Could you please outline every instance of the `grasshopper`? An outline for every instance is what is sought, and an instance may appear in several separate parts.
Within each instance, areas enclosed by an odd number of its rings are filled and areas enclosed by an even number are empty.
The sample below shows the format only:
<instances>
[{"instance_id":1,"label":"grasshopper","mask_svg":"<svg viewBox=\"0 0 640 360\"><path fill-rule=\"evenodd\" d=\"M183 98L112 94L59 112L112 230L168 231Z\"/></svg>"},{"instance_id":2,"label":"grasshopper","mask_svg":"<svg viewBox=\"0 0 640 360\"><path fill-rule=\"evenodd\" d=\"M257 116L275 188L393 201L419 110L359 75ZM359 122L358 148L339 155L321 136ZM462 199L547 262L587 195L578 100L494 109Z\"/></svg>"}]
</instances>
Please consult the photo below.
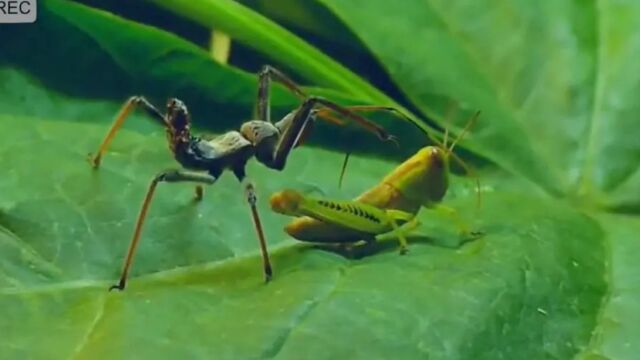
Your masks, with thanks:
<instances>
[{"instance_id":1,"label":"grasshopper","mask_svg":"<svg viewBox=\"0 0 640 360\"><path fill-rule=\"evenodd\" d=\"M405 234L420 225L415 217L422 207L439 210L449 215L457 222L463 233L469 233L466 227L458 218L454 210L441 204L449 185L449 170L450 156L461 163L466 172L471 171L453 152L454 147L470 128L479 116L478 111L470 120L458 137L447 147L447 130L442 144L434 140L438 146L426 146L401 164L384 177L381 182L363 193L352 201L307 197L294 190L286 190L273 194L270 199L270 204L273 211L281 214L298 217L285 227L285 231L294 238L303 241L321 243L353 243L363 240L369 242L373 241L380 235L389 233L398 239L400 246L400 253L405 254L408 249ZM477 189L479 197L479 182L477 182Z\"/></svg>"}]
</instances>

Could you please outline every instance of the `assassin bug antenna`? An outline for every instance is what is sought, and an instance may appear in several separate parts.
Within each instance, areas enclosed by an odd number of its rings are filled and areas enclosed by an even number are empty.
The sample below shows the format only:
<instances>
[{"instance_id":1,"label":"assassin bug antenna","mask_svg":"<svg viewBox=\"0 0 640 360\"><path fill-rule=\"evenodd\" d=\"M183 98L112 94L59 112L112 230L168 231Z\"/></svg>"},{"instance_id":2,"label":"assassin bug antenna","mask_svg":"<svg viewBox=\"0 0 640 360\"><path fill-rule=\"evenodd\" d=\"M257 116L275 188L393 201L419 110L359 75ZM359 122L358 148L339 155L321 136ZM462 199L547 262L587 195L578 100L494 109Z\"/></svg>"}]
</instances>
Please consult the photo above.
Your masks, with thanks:
<instances>
[{"instance_id":1,"label":"assassin bug antenna","mask_svg":"<svg viewBox=\"0 0 640 360\"><path fill-rule=\"evenodd\" d=\"M446 149L448 140L449 130L451 120L454 116L456 112L457 108L456 103L452 101L449 104L445 117L446 121L444 132L444 135L442 145L443 148Z\"/></svg>"}]
</instances>

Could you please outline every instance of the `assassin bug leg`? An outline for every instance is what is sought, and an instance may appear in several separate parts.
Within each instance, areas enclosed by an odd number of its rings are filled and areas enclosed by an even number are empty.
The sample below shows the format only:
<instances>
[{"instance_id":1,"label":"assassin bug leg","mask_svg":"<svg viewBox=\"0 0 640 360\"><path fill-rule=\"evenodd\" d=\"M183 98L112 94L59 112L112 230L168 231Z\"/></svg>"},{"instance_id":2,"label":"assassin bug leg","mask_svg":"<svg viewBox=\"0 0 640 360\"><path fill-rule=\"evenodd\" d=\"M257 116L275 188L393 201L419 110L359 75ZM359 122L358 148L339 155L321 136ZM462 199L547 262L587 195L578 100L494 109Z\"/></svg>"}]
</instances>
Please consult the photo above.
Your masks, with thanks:
<instances>
[{"instance_id":1,"label":"assassin bug leg","mask_svg":"<svg viewBox=\"0 0 640 360\"><path fill-rule=\"evenodd\" d=\"M164 115L160 112L142 96L133 96L126 101L116 117L110 129L94 155L89 155L90 162L94 168L98 168L100 165L102 156L115 136L117 132L130 114L136 107L140 106L156 121L163 125L166 125Z\"/></svg>"},{"instance_id":2,"label":"assassin bug leg","mask_svg":"<svg viewBox=\"0 0 640 360\"><path fill-rule=\"evenodd\" d=\"M255 185L253 183L246 175L244 166L239 166L233 169L233 172L237 179L243 184L244 192L247 202L249 205L253 222L258 238L262 258L263 270L263 274L265 278L265 282L269 282L272 277L272 268L263 229L257 208L257 193L255 189Z\"/></svg>"},{"instance_id":3,"label":"assassin bug leg","mask_svg":"<svg viewBox=\"0 0 640 360\"><path fill-rule=\"evenodd\" d=\"M158 183L163 182L197 182L209 185L215 182L216 178L207 174L186 172L179 170L163 172L154 177L149 186L139 213L137 218L133 235L129 245L123 265L119 282L115 285L109 288L110 291L115 289L120 290L124 290L133 258L139 242L144 222Z\"/></svg>"},{"instance_id":4,"label":"assassin bug leg","mask_svg":"<svg viewBox=\"0 0 640 360\"><path fill-rule=\"evenodd\" d=\"M204 193L204 189L202 185L196 185L195 190L194 200L196 201L200 201L203 199Z\"/></svg>"},{"instance_id":5,"label":"assassin bug leg","mask_svg":"<svg viewBox=\"0 0 640 360\"><path fill-rule=\"evenodd\" d=\"M256 109L258 120L265 121L271 123L270 110L270 89L271 79L283 85L296 96L305 102L310 100L314 103L312 107L316 105L320 105L357 123L364 128L374 133L383 141L396 139L383 128L359 115L356 113L358 106L342 106L328 100L315 96L307 96L295 82L283 73L268 65L264 66L259 74L259 85ZM390 107L379 106L381 110L392 111L406 118L408 117L399 111ZM275 125L281 128L287 125L281 123L281 125ZM301 111L301 105L295 112ZM371 106L361 106L361 108L366 108ZM349 109L354 107L354 111Z\"/></svg>"},{"instance_id":6,"label":"assassin bug leg","mask_svg":"<svg viewBox=\"0 0 640 360\"><path fill-rule=\"evenodd\" d=\"M311 116L315 106L321 105L355 121L375 132L381 140L387 141L396 139L382 128L372 123L358 115L343 107L323 98L312 96L307 98L303 103L296 111L293 117L283 130L281 139L275 149L272 165L275 169L280 169L284 168L288 155L303 135L306 127L313 118Z\"/></svg>"},{"instance_id":7,"label":"assassin bug leg","mask_svg":"<svg viewBox=\"0 0 640 360\"><path fill-rule=\"evenodd\" d=\"M256 105L257 115L257 119L269 122L271 122L270 111L270 87L272 78L274 79L286 87L295 95L301 99L305 99L306 95L295 82L278 70L266 64L259 73L258 88L258 93Z\"/></svg>"},{"instance_id":8,"label":"assassin bug leg","mask_svg":"<svg viewBox=\"0 0 640 360\"><path fill-rule=\"evenodd\" d=\"M265 282L269 282L272 277L272 268L268 254L266 242L263 230L258 211L256 206L257 198L254 185L249 181L245 181L245 194L250 207L251 213L255 228L259 238L259 242L263 263L263 273L265 277Z\"/></svg>"}]
</instances>

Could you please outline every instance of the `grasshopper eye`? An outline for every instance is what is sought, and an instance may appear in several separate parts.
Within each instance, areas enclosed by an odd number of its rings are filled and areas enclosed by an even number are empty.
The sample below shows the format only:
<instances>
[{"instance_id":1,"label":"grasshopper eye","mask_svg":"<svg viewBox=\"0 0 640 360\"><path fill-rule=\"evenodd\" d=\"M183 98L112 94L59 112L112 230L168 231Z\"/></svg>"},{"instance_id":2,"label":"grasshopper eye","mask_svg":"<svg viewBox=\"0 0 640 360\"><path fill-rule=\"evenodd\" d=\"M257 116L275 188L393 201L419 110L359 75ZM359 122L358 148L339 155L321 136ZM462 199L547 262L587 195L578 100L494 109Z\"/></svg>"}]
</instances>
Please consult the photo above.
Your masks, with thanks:
<instances>
[{"instance_id":1,"label":"grasshopper eye","mask_svg":"<svg viewBox=\"0 0 640 360\"><path fill-rule=\"evenodd\" d=\"M432 147L434 148L431 148L428 154L428 158L432 166L439 169L443 168L445 164L446 159L445 161L446 153L441 149L436 147Z\"/></svg>"}]
</instances>

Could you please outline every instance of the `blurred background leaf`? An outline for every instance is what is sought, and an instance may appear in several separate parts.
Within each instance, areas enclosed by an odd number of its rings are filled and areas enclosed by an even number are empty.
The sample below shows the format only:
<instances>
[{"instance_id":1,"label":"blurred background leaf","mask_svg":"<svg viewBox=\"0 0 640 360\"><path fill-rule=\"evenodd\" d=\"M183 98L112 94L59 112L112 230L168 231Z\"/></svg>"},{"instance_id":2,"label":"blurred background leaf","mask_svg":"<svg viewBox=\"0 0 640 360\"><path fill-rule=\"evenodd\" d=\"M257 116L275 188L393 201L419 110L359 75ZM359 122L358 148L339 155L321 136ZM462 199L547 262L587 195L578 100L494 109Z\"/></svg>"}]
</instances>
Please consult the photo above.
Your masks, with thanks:
<instances>
[{"instance_id":1,"label":"blurred background leaf","mask_svg":"<svg viewBox=\"0 0 640 360\"><path fill-rule=\"evenodd\" d=\"M189 105L196 127L216 132L220 132L238 127L242 122L251 118L257 93L256 76L235 68L214 62L206 51L169 33L71 3L55 1L45 1L41 8L42 20L31 26L13 26L0 29L4 40L0 46L0 62L29 74L26 79L13 71L5 71L2 84L10 95L3 100L10 113L32 114L42 108L30 106L37 99L10 90L18 83L42 83L47 89L76 98L99 100L123 101L133 94L143 94L161 107L169 97L177 96ZM408 156L427 142L426 137L417 130L415 124L399 121L389 114L373 117L403 141L404 146L398 150L389 144L381 145L375 135L363 133L358 127L317 126L317 134L310 139L311 144L318 144L356 153L365 153L399 159ZM274 84L274 94L271 101L274 117L283 116L297 106L298 100L279 86ZM326 96L346 104L371 104L337 91L312 88L309 92ZM109 122L114 115L98 118L77 114L79 120ZM127 126L136 128L141 121L131 121ZM113 115L117 112L120 103L113 103ZM46 102L50 94L40 92ZM55 51L51 51L51 44L56 44Z\"/></svg>"}]
</instances>

